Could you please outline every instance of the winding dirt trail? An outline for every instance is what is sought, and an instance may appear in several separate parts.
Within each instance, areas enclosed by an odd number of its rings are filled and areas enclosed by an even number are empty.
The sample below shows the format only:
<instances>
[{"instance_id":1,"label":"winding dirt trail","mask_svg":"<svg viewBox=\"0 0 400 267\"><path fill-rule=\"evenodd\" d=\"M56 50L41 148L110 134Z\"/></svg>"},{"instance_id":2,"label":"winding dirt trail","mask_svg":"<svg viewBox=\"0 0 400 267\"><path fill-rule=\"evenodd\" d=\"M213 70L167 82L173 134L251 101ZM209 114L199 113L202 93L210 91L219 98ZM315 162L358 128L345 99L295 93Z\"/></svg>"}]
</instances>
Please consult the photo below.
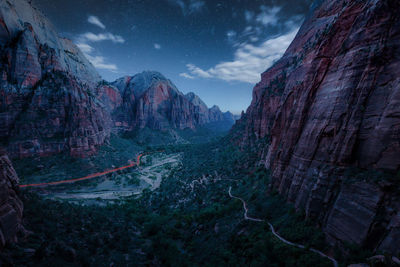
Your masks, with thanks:
<instances>
[{"instance_id":1,"label":"winding dirt trail","mask_svg":"<svg viewBox=\"0 0 400 267\"><path fill-rule=\"evenodd\" d=\"M112 169L88 175L84 177L72 179L64 180L53 182L42 183L32 184L19 185L20 188L35 187L40 187L52 185L56 185L73 183L75 182L87 180L99 177L107 174L112 173L129 168L135 167L140 165L140 161L141 157L149 153L142 153L137 156L136 161L137 162L135 162L128 165L117 168Z\"/></svg>"},{"instance_id":2,"label":"winding dirt trail","mask_svg":"<svg viewBox=\"0 0 400 267\"><path fill-rule=\"evenodd\" d=\"M276 232L272 224L268 221L257 218L253 218L248 216L248 210L246 202L242 199L242 198L234 196L231 192L232 188L230 185L228 193L230 197L236 199L240 200L242 202L244 211L244 219L247 220L258 222L266 222L269 226L274 236L284 243L291 246L297 247L302 249L306 249L307 248L303 245L294 243L289 241L285 239ZM328 259L333 263L334 267L338 267L338 265L337 261L333 258L320 251L313 248L309 248L309 250L320 255L320 256L324 257Z\"/></svg>"}]
</instances>

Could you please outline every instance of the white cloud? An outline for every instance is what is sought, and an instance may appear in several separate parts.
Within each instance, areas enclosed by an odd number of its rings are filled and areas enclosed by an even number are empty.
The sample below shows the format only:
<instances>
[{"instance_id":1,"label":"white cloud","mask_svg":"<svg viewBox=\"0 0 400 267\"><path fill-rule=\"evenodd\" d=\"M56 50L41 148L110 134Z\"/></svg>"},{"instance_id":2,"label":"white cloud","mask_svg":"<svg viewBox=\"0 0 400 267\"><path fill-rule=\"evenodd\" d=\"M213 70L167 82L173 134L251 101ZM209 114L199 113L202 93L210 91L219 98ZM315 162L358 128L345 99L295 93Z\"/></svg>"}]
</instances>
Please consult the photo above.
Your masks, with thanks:
<instances>
[{"instance_id":1,"label":"white cloud","mask_svg":"<svg viewBox=\"0 0 400 267\"><path fill-rule=\"evenodd\" d=\"M95 53L95 49L91 46L89 44L80 42L76 44L78 48L82 51L86 58L92 63L95 68L107 70L112 71L117 71L118 67L114 64L104 62L106 61L104 57L99 55L94 56L93 53Z\"/></svg>"},{"instance_id":2,"label":"white cloud","mask_svg":"<svg viewBox=\"0 0 400 267\"><path fill-rule=\"evenodd\" d=\"M88 54L84 54L87 58L96 68L101 69L112 71L117 71L118 69L116 65L111 63L107 63L105 62L105 58L102 56L92 56Z\"/></svg>"},{"instance_id":3,"label":"white cloud","mask_svg":"<svg viewBox=\"0 0 400 267\"><path fill-rule=\"evenodd\" d=\"M115 43L123 43L125 42L124 38L118 35L115 35L111 33L105 33L95 34L91 32L88 32L81 35L82 38L88 41L95 42L105 41L109 40Z\"/></svg>"},{"instance_id":4,"label":"white cloud","mask_svg":"<svg viewBox=\"0 0 400 267\"><path fill-rule=\"evenodd\" d=\"M250 41L254 43L259 41L259 38L256 36L250 36Z\"/></svg>"},{"instance_id":5,"label":"white cloud","mask_svg":"<svg viewBox=\"0 0 400 267\"><path fill-rule=\"evenodd\" d=\"M229 30L226 35L227 35L228 38L232 38L236 36L238 34L233 30Z\"/></svg>"},{"instance_id":6,"label":"white cloud","mask_svg":"<svg viewBox=\"0 0 400 267\"><path fill-rule=\"evenodd\" d=\"M123 43L126 41L120 36L116 36L110 33L100 34L96 34L89 32L78 36L76 45L84 54L88 60L92 63L95 68L100 69L116 72L118 70L117 66L112 63L107 63L105 58L97 53L96 52L95 48L88 44L88 42L96 42L105 41L109 40L115 43Z\"/></svg>"},{"instance_id":7,"label":"white cloud","mask_svg":"<svg viewBox=\"0 0 400 267\"><path fill-rule=\"evenodd\" d=\"M230 43L234 43L237 36L237 32L233 30L230 30L226 33L227 39Z\"/></svg>"},{"instance_id":8,"label":"white cloud","mask_svg":"<svg viewBox=\"0 0 400 267\"><path fill-rule=\"evenodd\" d=\"M104 29L106 28L104 24L102 23L98 17L94 16L89 16L88 18L88 22L101 28Z\"/></svg>"},{"instance_id":9,"label":"white cloud","mask_svg":"<svg viewBox=\"0 0 400 267\"><path fill-rule=\"evenodd\" d=\"M93 52L94 50L95 49L91 46L85 43L78 43L76 44L81 51L85 54L89 54Z\"/></svg>"},{"instance_id":10,"label":"white cloud","mask_svg":"<svg viewBox=\"0 0 400 267\"><path fill-rule=\"evenodd\" d=\"M276 15L280 12L281 8L282 7L272 7L272 8L264 6L261 6L261 13L257 15L256 20L258 22L264 25L265 26L269 26L269 25L273 26L277 25L279 17Z\"/></svg>"},{"instance_id":11,"label":"white cloud","mask_svg":"<svg viewBox=\"0 0 400 267\"><path fill-rule=\"evenodd\" d=\"M214 77L210 74L210 71L205 71L198 67L193 64L187 64L187 67L191 73L192 74L199 77L204 78L210 78Z\"/></svg>"},{"instance_id":12,"label":"white cloud","mask_svg":"<svg viewBox=\"0 0 400 267\"><path fill-rule=\"evenodd\" d=\"M211 68L204 70L192 64L188 64L187 66L190 76L204 78L214 78L229 81L237 81L251 83L257 83L260 79L260 74L270 67L276 61L282 56L294 38L298 30L298 27L285 34L265 41L259 45L243 44L238 47L234 54L234 61L222 62Z\"/></svg>"},{"instance_id":13,"label":"white cloud","mask_svg":"<svg viewBox=\"0 0 400 267\"><path fill-rule=\"evenodd\" d=\"M181 73L178 75L184 78L190 79L194 79L195 77L187 73Z\"/></svg>"},{"instance_id":14,"label":"white cloud","mask_svg":"<svg viewBox=\"0 0 400 267\"><path fill-rule=\"evenodd\" d=\"M154 47L156 50L160 50L161 49L161 45L156 43L154 43Z\"/></svg>"},{"instance_id":15,"label":"white cloud","mask_svg":"<svg viewBox=\"0 0 400 267\"><path fill-rule=\"evenodd\" d=\"M91 44L104 41L110 41L116 44L121 44L125 42L124 38L122 36L111 34L113 33L108 32L96 34L91 32L87 32L76 36L75 42L77 46L83 53L89 61L93 64L95 68L100 69L116 72L118 68L116 64L106 62L106 58L101 55ZM104 29L107 27L103 24L98 17L92 16L88 16L88 22L101 28Z\"/></svg>"}]
</instances>

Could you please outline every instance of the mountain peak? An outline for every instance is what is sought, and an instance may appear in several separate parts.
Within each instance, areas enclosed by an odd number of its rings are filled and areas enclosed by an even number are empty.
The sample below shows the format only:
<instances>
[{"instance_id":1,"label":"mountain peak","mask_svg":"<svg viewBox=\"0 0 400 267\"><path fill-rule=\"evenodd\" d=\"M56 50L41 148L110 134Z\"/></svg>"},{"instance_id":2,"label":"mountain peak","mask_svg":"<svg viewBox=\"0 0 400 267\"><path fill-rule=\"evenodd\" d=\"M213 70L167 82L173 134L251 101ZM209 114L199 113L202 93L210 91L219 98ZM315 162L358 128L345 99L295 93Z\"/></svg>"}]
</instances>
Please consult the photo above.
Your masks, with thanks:
<instances>
[{"instance_id":1,"label":"mountain peak","mask_svg":"<svg viewBox=\"0 0 400 267\"><path fill-rule=\"evenodd\" d=\"M210 110L215 111L219 111L220 112L221 111L219 107L220 106L214 105L210 108Z\"/></svg>"},{"instance_id":2,"label":"mountain peak","mask_svg":"<svg viewBox=\"0 0 400 267\"><path fill-rule=\"evenodd\" d=\"M186 99L187 99L193 104L196 106L202 106L206 108L208 108L207 106L199 96L192 92L190 92L185 95Z\"/></svg>"},{"instance_id":3,"label":"mountain peak","mask_svg":"<svg viewBox=\"0 0 400 267\"><path fill-rule=\"evenodd\" d=\"M133 90L135 97L139 97L141 95L147 90L152 87L154 83L161 81L170 83L172 88L176 89L174 85L163 75L159 72L155 71L143 71L143 72L136 74L132 76L126 76L118 79L111 84L116 87L122 92L128 89Z\"/></svg>"}]
</instances>

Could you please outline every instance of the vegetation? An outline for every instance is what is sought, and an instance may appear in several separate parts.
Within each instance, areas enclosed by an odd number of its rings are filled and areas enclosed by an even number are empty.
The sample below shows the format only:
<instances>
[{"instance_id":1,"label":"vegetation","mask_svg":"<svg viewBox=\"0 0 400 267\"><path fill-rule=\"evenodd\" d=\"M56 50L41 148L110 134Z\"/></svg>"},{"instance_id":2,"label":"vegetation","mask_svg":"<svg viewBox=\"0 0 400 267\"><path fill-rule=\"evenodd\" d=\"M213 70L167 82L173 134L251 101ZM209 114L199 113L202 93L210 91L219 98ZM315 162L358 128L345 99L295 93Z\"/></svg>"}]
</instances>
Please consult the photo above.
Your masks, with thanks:
<instances>
[{"instance_id":1,"label":"vegetation","mask_svg":"<svg viewBox=\"0 0 400 267\"><path fill-rule=\"evenodd\" d=\"M264 168L257 167L248 154L229 144L229 140L222 139L217 142L199 145L176 145L148 148L148 152L162 150L166 153L182 153L182 164L177 168L172 168L170 175L163 180L159 189L155 191L145 190L140 198L128 198L120 202L103 206L86 206L48 200L26 191L24 195L26 226L33 233L17 245L8 248L3 254L3 259L16 266L52 266L56 265L101 266L158 265L173 266L332 266L331 262L312 252L286 245L271 234L268 223L243 220L243 203L228 196L228 189L230 185L235 195L245 199L248 204L250 216L265 219L272 223L280 234L289 240L322 250L327 247L322 233L312 222L305 220L304 214L298 213L277 194L268 190L270 181L269 174ZM118 139L114 145L127 145ZM108 148L103 148L102 153L107 153Z\"/></svg>"}]
</instances>

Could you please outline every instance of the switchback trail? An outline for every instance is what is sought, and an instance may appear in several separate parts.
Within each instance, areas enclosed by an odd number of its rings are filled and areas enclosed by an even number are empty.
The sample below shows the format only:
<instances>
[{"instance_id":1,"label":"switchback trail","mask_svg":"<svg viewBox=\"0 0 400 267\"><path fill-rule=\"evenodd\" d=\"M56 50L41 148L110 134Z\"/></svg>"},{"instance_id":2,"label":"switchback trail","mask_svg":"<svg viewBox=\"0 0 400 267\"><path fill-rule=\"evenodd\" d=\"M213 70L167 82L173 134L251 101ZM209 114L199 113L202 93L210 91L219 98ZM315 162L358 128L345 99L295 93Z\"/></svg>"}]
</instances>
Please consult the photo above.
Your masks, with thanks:
<instances>
[{"instance_id":1,"label":"switchback trail","mask_svg":"<svg viewBox=\"0 0 400 267\"><path fill-rule=\"evenodd\" d=\"M137 156L136 161L137 162L135 162L128 165L117 168L104 171L88 175L84 177L72 179L64 180L60 181L43 183L31 184L19 185L20 188L35 187L39 187L52 185L56 185L72 183L91 179L99 177L107 174L112 173L129 168L140 165L140 161L141 157L149 153L142 153Z\"/></svg>"},{"instance_id":2,"label":"switchback trail","mask_svg":"<svg viewBox=\"0 0 400 267\"><path fill-rule=\"evenodd\" d=\"M287 240L280 236L275 230L272 224L265 220L264 220L257 218L253 218L248 216L248 210L246 202L241 198L236 196L232 195L231 191L232 187L230 185L228 193L230 197L236 199L240 200L242 202L244 210L244 219L247 220L258 222L266 222L269 226L273 235L279 239L279 240L288 245L293 246L304 249L306 249L307 248L303 245L294 243ZM333 263L334 267L338 267L338 264L336 260L320 251L312 248L309 248L309 250L320 255L321 256L329 259Z\"/></svg>"}]
</instances>

